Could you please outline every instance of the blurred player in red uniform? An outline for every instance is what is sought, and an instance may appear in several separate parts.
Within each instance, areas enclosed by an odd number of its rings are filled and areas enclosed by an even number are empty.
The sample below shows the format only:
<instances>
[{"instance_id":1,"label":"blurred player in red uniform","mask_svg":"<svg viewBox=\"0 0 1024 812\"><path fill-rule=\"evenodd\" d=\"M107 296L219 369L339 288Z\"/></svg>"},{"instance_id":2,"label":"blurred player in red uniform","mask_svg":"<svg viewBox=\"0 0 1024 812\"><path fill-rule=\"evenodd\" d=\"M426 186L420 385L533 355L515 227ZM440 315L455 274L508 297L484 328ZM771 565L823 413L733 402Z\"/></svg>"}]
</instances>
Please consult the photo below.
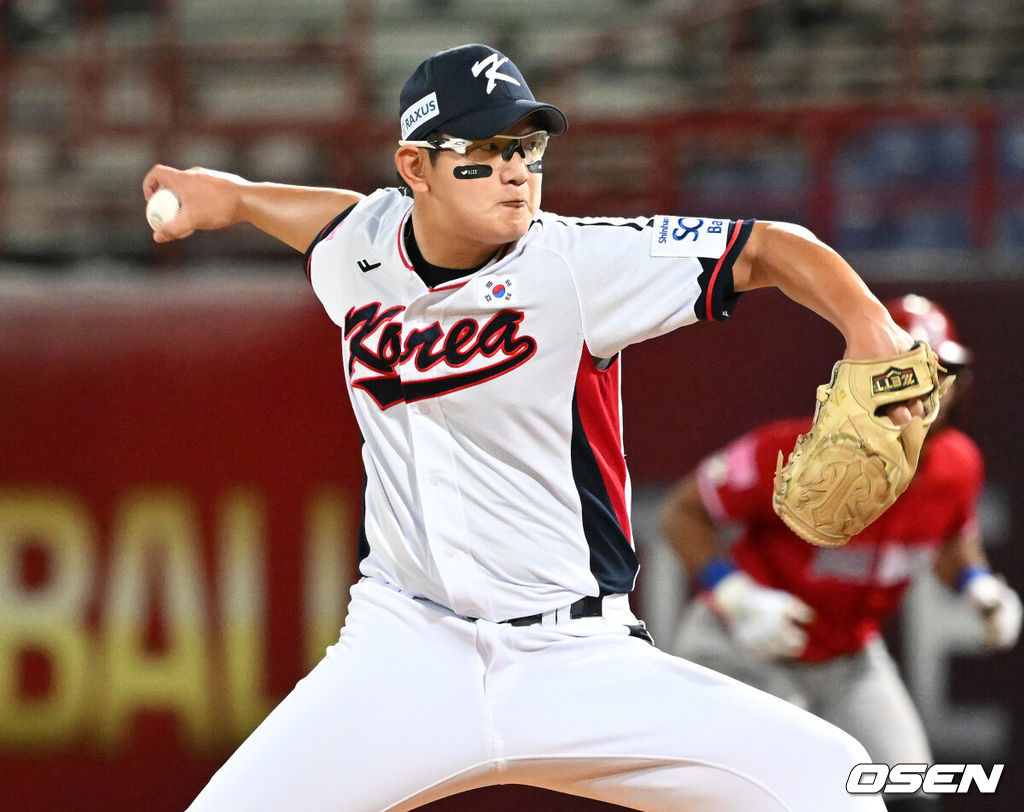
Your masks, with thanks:
<instances>
[{"instance_id":1,"label":"blurred player in red uniform","mask_svg":"<svg viewBox=\"0 0 1024 812\"><path fill-rule=\"evenodd\" d=\"M958 591L983 618L983 644L997 651L1015 646L1021 626L1021 600L1000 576L992 574L982 548L976 509L985 474L981 452L969 437L951 425L968 385L970 352L958 342L952 322L938 305L920 296L910 295L886 303L896 322L914 336L928 340L949 372L959 377L927 439L915 479L892 507L845 546L829 548L810 545L789 531L772 509L773 479L779 450L792 448L797 435L811 428L808 419L782 420L754 429L708 457L672 488L660 512L661 529L692 576L700 596L686 610L674 653L799 704L852 734L862 742L875 762L932 762L923 724L882 638L882 624L898 611L903 595L914 576L930 567L945 584ZM922 796L898 801L904 809L928 803Z\"/></svg>"}]
</instances>

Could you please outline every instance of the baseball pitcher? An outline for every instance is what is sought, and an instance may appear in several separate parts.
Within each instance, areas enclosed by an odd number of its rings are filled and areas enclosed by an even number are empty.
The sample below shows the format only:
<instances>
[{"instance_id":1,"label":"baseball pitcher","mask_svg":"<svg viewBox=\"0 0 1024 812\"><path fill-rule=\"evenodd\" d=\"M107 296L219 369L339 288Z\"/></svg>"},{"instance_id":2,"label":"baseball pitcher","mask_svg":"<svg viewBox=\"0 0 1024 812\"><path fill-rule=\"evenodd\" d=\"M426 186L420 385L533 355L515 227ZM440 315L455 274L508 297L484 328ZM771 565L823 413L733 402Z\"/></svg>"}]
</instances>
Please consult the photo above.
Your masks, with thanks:
<instances>
[{"instance_id":1,"label":"baseball pitcher","mask_svg":"<svg viewBox=\"0 0 1024 812\"><path fill-rule=\"evenodd\" d=\"M154 232L157 243L246 221L303 253L311 287L340 332L345 379L362 439L363 503L359 574L339 641L223 766L192 804L191 810L406 810L480 785L524 783L646 810L830 810L882 808L877 797L849 796L844 789L851 767L868 755L850 735L791 704L658 650L628 602L639 571L630 528L630 482L623 454L619 391L623 351L630 345L697 322L727 319L743 292L771 284L832 323L845 336L849 360L881 359L917 371L918 386L888 390L886 426L910 445L930 416L927 350L897 325L848 264L803 228L780 223L667 214L632 219L563 217L540 209L543 166L550 140L568 129L562 110L536 100L514 63L490 47L474 44L439 52L419 65L400 94L396 164L403 186L371 193L254 183L217 172L155 166L142 182L145 196L169 187L181 201L180 211Z\"/></svg>"}]
</instances>

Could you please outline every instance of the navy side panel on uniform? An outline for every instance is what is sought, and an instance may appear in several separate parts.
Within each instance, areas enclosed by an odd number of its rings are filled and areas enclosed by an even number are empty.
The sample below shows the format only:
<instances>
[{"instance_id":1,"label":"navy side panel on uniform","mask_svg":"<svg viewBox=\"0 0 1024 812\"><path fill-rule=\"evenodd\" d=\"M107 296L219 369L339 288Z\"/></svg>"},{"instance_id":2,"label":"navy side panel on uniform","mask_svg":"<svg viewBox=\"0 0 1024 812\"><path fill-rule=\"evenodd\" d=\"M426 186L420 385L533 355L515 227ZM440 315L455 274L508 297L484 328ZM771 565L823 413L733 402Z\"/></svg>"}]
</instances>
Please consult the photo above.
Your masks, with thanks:
<instances>
[{"instance_id":1,"label":"navy side panel on uniform","mask_svg":"<svg viewBox=\"0 0 1024 812\"><path fill-rule=\"evenodd\" d=\"M360 513L359 532L357 546L357 563L362 561L370 555L370 547L366 531L366 501L367 477L364 466L364 472L362 478L362 485L360 495Z\"/></svg>"},{"instance_id":2,"label":"navy side panel on uniform","mask_svg":"<svg viewBox=\"0 0 1024 812\"><path fill-rule=\"evenodd\" d=\"M640 566L630 540L628 509L626 502L626 470L621 448L619 417L618 358L604 371L595 367L588 351L585 347L572 404L571 464L575 484L581 500L583 529L590 551L590 568L599 586L601 595L629 593L632 589Z\"/></svg>"}]
</instances>

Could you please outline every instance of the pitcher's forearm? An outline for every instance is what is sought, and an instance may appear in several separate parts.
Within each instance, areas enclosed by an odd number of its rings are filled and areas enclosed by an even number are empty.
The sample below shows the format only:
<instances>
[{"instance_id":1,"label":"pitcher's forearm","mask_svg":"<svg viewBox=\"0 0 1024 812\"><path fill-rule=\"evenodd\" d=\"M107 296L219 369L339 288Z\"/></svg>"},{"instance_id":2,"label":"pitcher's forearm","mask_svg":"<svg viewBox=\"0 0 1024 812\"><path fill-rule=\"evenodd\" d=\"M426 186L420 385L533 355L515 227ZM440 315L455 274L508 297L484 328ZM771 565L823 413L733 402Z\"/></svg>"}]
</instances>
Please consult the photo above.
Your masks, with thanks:
<instances>
[{"instance_id":1,"label":"pitcher's forearm","mask_svg":"<svg viewBox=\"0 0 1024 812\"><path fill-rule=\"evenodd\" d=\"M180 206L178 214L154 231L154 240L162 243L184 238L199 230L215 230L241 223L249 223L298 251L304 252L322 228L340 213L364 196L348 190L254 182L233 174L198 167L182 170L156 164L147 174L143 182L143 191L147 201L158 188L168 188L179 198Z\"/></svg>"},{"instance_id":2,"label":"pitcher's forearm","mask_svg":"<svg viewBox=\"0 0 1024 812\"><path fill-rule=\"evenodd\" d=\"M792 300L808 308L834 325L846 339L846 356L852 358L883 357L909 349L911 342L909 337L895 325L885 308L852 267L834 250L820 241L807 229L787 223L757 222L733 273L737 289L746 290L773 285Z\"/></svg>"}]
</instances>

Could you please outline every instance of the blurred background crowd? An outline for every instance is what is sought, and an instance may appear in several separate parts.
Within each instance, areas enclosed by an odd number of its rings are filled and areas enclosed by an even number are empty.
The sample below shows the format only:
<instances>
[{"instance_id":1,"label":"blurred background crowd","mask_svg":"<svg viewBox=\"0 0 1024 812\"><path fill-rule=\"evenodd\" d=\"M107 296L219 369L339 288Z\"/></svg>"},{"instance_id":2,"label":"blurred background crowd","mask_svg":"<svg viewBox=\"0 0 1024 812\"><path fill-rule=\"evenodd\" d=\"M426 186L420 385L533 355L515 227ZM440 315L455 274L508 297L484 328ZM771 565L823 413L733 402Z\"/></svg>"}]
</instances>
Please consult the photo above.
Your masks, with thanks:
<instances>
[{"instance_id":1,"label":"blurred background crowd","mask_svg":"<svg viewBox=\"0 0 1024 812\"><path fill-rule=\"evenodd\" d=\"M575 128L548 161L547 207L567 213L639 213L657 209L713 211L792 220L810 225L843 252L886 252L885 260L869 257L867 273L958 275L983 256L987 272L1017 275L1024 238L1024 4L1017 0L703 0L288 0L5 0L0 41L0 259L57 270L82 261L166 262L167 252L156 255L140 222L136 182L153 161L208 166L283 182L339 184L361 189L391 182L398 88L425 53L469 41L486 41L514 56L539 96L563 104ZM275 249L241 232L182 250L268 259Z\"/></svg>"},{"instance_id":2,"label":"blurred background crowd","mask_svg":"<svg viewBox=\"0 0 1024 812\"><path fill-rule=\"evenodd\" d=\"M336 637L353 568L360 485L358 438L344 399L336 333L307 289L299 256L246 225L157 247L145 221L141 179L152 163L212 167L255 179L369 190L393 183L399 88L415 66L435 50L470 42L491 43L516 61L537 97L565 109L571 125L545 157L544 208L568 215L687 215L788 220L806 225L841 252L883 297L918 291L946 307L975 356L974 393L964 426L985 453L988 477L981 518L991 559L1018 589L1024 588L1024 556L1015 546L1024 517L1024 363L1019 311L1024 303L1024 0L46 0L0 0L0 482L0 809L182 809L236 745ZM667 486L704 455L763 420L811 413L814 390L842 349L838 336L797 307L758 292L726 326L688 330L628 351L624 369L625 437L635 488L636 540L643 564L638 599L658 642L667 643L686 594L685 577L651 519ZM969 625L931 581L913 592L891 640L941 760L1007 762L1000 797L945 798L945 809L1009 809L1024 790L1020 651L980 658ZM435 808L597 809L535 795Z\"/></svg>"}]
</instances>

